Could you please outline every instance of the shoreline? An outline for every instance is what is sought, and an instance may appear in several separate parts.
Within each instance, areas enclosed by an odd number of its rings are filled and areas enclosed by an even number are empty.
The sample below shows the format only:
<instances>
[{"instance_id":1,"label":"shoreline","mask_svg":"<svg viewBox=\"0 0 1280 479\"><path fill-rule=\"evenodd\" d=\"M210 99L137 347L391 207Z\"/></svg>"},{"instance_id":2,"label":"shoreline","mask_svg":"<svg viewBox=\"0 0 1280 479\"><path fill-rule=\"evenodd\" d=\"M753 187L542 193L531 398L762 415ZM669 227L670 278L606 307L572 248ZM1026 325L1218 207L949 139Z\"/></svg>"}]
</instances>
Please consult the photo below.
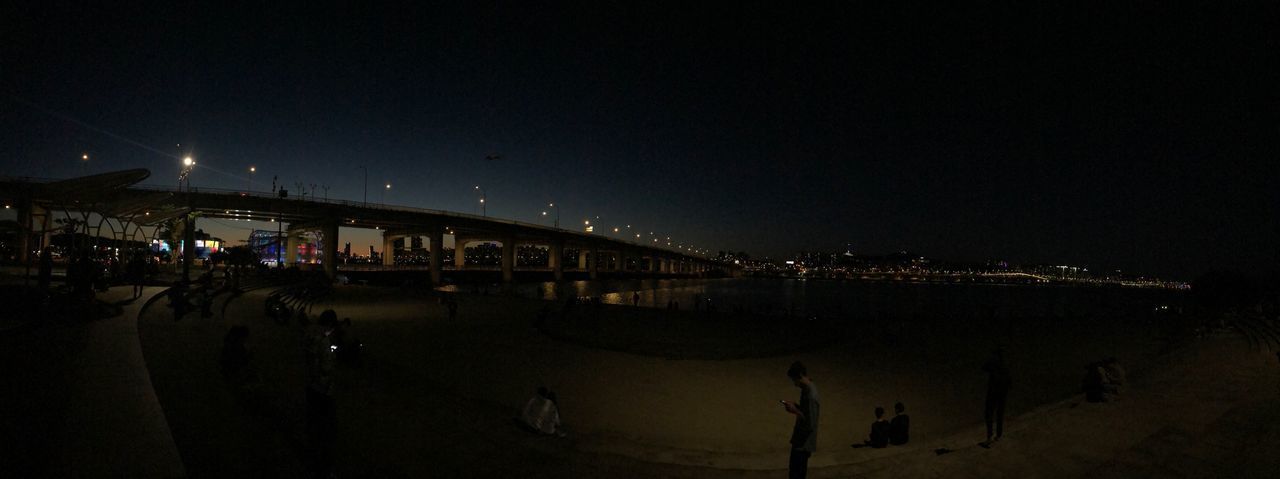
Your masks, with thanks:
<instances>
[{"instance_id":1,"label":"shoreline","mask_svg":"<svg viewBox=\"0 0 1280 479\"><path fill-rule=\"evenodd\" d=\"M859 343L843 342L801 353L762 358L668 360L571 344L548 337L533 328L532 321L546 301L498 296L458 295L462 306L457 322L449 323L442 308L429 298L397 298L395 288L344 287L346 296L316 306L313 313L332 305L342 317L353 316L356 330L368 349L371 362L361 371L346 371L352 396L339 403L370 413L352 433L360 437L403 435L383 429L401 430L437 414L405 400L416 396L469 419L451 429L470 437L515 441L525 452L558 457L582 455L614 455L647 464L737 470L771 471L785 465L785 452L777 449L789 430L789 417L763 405L795 394L784 380L771 381L794 356L821 366L815 374L824 396L823 437L813 465L852 465L891 456L893 451L842 451L861 434L873 402L862 389L877 382L842 377L858 369L846 370L851 353L844 346L875 348L874 339ZM947 384L952 401L969 396L954 413L937 410L921 395L904 398L913 419L915 445L952 437L981 424L981 376ZM515 411L536 385L545 383L560 392L571 439L557 442L512 435L503 410ZM252 325L256 335L274 335L284 345L291 333L253 317L262 314L251 293L229 303L228 314ZM430 471L395 458L421 455L424 451L399 441L352 447L412 471ZM199 339L181 331L191 324L148 321L142 326L149 365L155 352L155 325L191 340ZM863 364L871 369L886 368L905 371L937 360L923 344L906 353L923 355L909 364ZM1010 424L1026 415L1063 402L1059 399L1010 407ZM699 395L709 408L670 417L669 404L697 404ZM446 367L467 363L472 377L413 365ZM375 418L392 411L405 423L396 427ZM958 413L973 418L943 425L936 420ZM220 337L221 329L199 326L207 340ZM643 316L666 315L665 311L630 307ZM1146 373L1135 362L1127 365L1135 378ZM915 382L898 379L897 387L920 388ZM750 407L760 390L764 387L760 407ZM466 412L470 402L480 409ZM443 417L432 421L457 422Z\"/></svg>"}]
</instances>

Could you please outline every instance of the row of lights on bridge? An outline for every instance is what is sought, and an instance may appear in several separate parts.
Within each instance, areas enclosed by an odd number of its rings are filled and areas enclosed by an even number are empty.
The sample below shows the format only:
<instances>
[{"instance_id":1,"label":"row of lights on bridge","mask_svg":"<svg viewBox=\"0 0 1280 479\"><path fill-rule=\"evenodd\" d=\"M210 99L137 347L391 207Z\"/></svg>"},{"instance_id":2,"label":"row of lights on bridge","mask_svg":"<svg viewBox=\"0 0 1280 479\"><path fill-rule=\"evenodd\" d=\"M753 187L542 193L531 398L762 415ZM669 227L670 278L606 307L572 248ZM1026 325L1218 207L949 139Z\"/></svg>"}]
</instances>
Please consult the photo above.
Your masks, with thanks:
<instances>
[{"instance_id":1,"label":"row of lights on bridge","mask_svg":"<svg viewBox=\"0 0 1280 479\"><path fill-rule=\"evenodd\" d=\"M187 156L182 159L183 169L180 175L180 181L185 178L196 164L195 160L191 156ZM477 184L473 189L480 194L479 202L483 210L487 208L485 191ZM555 227L559 228L559 208L553 203L549 203L547 207L556 209ZM677 244L677 248L705 254L706 250L701 250L691 246L687 247ZM252 174L256 172L256 166L251 165L248 169L249 175L249 189L252 189ZM388 182L384 185L384 189L389 191L393 185ZM670 237L666 237L666 246L673 246ZM81 157L83 161L89 160L89 155L85 152ZM620 233L621 227L613 227L613 233ZM584 220L584 226L590 226L590 220ZM251 215L246 214L246 221L253 219ZM635 239L641 239L642 235L638 232ZM548 216L548 211L542 211L542 216ZM660 243L659 238L653 238L653 242ZM357 220L351 218L350 223L354 224ZM6 204L4 209L10 209L10 205ZM269 218L270 222L275 222L275 218ZM226 210L225 214L231 214L230 210ZM632 225L626 225L626 229L630 229ZM149 217L149 211L144 214ZM448 232L453 235L453 230ZM650 232L650 237L655 233ZM375 229L381 228L375 225ZM238 221L238 218L233 218Z\"/></svg>"}]
</instances>

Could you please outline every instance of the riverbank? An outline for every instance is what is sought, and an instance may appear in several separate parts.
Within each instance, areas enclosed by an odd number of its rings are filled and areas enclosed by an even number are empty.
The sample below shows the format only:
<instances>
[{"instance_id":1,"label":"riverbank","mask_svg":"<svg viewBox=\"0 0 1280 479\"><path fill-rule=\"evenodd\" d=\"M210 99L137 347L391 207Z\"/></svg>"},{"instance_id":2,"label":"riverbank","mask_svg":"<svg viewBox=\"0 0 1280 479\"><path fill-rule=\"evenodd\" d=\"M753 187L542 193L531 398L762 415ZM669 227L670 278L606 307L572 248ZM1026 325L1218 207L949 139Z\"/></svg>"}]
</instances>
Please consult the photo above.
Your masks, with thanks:
<instances>
[{"instance_id":1,"label":"riverbank","mask_svg":"<svg viewBox=\"0 0 1280 479\"><path fill-rule=\"evenodd\" d=\"M458 318L449 320L446 308L430 298L407 298L396 288L342 287L312 312L329 307L354 321L354 332L368 349L364 366L339 371L340 473L417 477L448 470L471 470L482 476L530 468L578 475L591 471L639 468L636 477L770 474L786 464L785 442L792 419L777 407L777 400L797 396L783 373L792 359L806 361L823 396L821 445L812 465L843 470L911 455L912 461L949 460L950 455L933 458L927 446L944 443L961 458L982 435L973 431L980 419L984 378L978 367L995 342L1008 345L1016 383L1010 406L1010 440L1032 432L1020 415L1061 404L1078 386L1084 362L1108 355L1119 355L1137 378L1159 363L1160 340L1143 324L1110 324L1103 335L1096 334L1102 318L1079 318L1069 323L1034 320L974 324L953 320L883 324L864 320L831 344L775 357L679 360L603 349L547 336L533 324L547 302L499 296L461 296ZM264 292L252 292L227 303L225 317L175 322L160 308L143 314L141 326L144 352L189 473L198 476L269 470L288 478L300 462L301 359L296 328L276 324L261 315ZM216 354L222 335L231 324L247 324L270 408L250 415L226 389L217 373ZM509 419L540 384L558 391L569 438L532 438L513 426ZM873 451L847 447L865 436L873 407L904 401L913 417L913 447ZM642 329L610 327L613 316L628 316L617 324L672 321L663 310L601 307L597 334L635 336ZM670 327L653 331L673 335Z\"/></svg>"}]
</instances>

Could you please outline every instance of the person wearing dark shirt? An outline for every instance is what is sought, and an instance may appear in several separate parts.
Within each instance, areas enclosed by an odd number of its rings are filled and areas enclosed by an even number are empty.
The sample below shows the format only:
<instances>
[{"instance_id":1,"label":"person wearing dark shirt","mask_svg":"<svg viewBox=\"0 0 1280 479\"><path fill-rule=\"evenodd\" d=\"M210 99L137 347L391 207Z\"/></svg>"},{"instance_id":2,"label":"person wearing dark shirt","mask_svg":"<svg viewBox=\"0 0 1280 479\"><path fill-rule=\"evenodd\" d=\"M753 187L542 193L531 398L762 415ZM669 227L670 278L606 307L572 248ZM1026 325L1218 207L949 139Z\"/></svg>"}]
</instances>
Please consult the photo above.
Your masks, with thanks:
<instances>
[{"instance_id":1,"label":"person wearing dark shirt","mask_svg":"<svg viewBox=\"0 0 1280 479\"><path fill-rule=\"evenodd\" d=\"M890 421L889 434L889 443L893 445L903 445L907 443L909 439L909 415L905 414L905 405L901 402L897 402L894 407L895 409L895 417Z\"/></svg>"},{"instance_id":2,"label":"person wearing dark shirt","mask_svg":"<svg viewBox=\"0 0 1280 479\"><path fill-rule=\"evenodd\" d=\"M889 442L890 423L883 418L885 411L883 407L877 406L874 411L876 419L871 425L869 438L863 445L875 448L886 448Z\"/></svg>"},{"instance_id":3,"label":"person wearing dark shirt","mask_svg":"<svg viewBox=\"0 0 1280 479\"><path fill-rule=\"evenodd\" d=\"M816 387L807 375L807 370L801 362L795 361L788 370L787 374L795 386L801 390L801 396L799 401L795 403L780 401L787 412L796 416L795 423L790 441L791 449L789 464L789 477L793 479L803 479L807 473L807 461L816 449L816 441L819 413L819 399Z\"/></svg>"},{"instance_id":4,"label":"person wearing dark shirt","mask_svg":"<svg viewBox=\"0 0 1280 479\"><path fill-rule=\"evenodd\" d=\"M994 350L992 357L983 365L983 371L987 373L989 377L984 413L987 432L987 438L982 445L987 446L1003 437L1003 417L1008 394L1011 384L1011 375L1005 359L1005 350L1001 347Z\"/></svg>"}]
</instances>

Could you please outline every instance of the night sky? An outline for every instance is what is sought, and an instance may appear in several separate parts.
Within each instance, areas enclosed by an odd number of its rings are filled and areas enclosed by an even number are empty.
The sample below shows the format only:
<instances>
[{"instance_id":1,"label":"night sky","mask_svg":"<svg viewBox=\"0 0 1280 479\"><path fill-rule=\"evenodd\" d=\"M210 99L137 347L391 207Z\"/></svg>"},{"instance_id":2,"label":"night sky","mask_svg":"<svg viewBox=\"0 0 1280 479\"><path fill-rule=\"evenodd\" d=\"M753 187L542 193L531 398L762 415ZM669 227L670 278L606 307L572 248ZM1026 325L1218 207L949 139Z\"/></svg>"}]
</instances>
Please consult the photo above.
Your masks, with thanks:
<instances>
[{"instance_id":1,"label":"night sky","mask_svg":"<svg viewBox=\"0 0 1280 479\"><path fill-rule=\"evenodd\" d=\"M1079 264L1190 279L1206 270L1272 268L1277 256L1280 65L1274 12L1251 6L1171 12L1156 2L1105 11L1092 7L1012 11L967 6L841 10L789 9L782 5L695 9L688 6L583 5L556 8L515 2L477 7L426 7L365 11L349 7L308 11L243 8L223 11L97 6L54 11L10 2L0 16L0 174L57 178L140 167L153 171L149 184L175 185L180 156L191 153L199 163L192 185L242 189L254 164L254 190L268 190L273 175L296 193L295 183L330 185L329 197L361 200L363 164L369 168L369 201L378 202L388 181L387 203L478 213L475 184L487 190L488 215L536 222L548 201L563 205L561 225L624 226L714 251L730 249L778 257L803 249L883 253L904 249L945 259ZM208 221L204 228L231 240L248 232Z\"/></svg>"}]
</instances>

